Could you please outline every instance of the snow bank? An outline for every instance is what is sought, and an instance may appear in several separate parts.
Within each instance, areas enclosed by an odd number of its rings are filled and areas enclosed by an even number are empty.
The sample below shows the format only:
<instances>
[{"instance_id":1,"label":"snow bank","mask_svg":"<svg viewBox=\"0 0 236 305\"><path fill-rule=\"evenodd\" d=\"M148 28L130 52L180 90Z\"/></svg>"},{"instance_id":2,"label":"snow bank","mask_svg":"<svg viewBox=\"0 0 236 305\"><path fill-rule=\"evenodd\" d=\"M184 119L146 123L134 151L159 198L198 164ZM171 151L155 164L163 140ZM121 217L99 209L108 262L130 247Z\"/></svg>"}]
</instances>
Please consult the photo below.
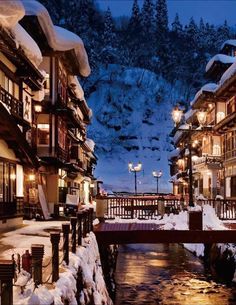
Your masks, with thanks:
<instances>
[{"instance_id":1,"label":"snow bank","mask_svg":"<svg viewBox=\"0 0 236 305\"><path fill-rule=\"evenodd\" d=\"M236 62L236 57L230 56L223 54L216 54L216 55L212 57L212 58L208 63L206 67L206 72L209 71L212 66L215 62L220 62L224 64L231 64L235 62Z\"/></svg>"},{"instance_id":2,"label":"snow bank","mask_svg":"<svg viewBox=\"0 0 236 305\"><path fill-rule=\"evenodd\" d=\"M34 40L32 38L25 30L21 25L17 23L11 30L11 31L15 38L16 43L20 45L23 50L25 54L32 63L37 67L39 66L42 61L42 54L38 46Z\"/></svg>"},{"instance_id":3,"label":"snow bank","mask_svg":"<svg viewBox=\"0 0 236 305\"><path fill-rule=\"evenodd\" d=\"M25 10L23 5L21 1L13 1L9 0L7 1L0 1L0 24L4 27L9 28L9 29L17 25L18 21L22 19L23 18L25 14Z\"/></svg>"},{"instance_id":4,"label":"snow bank","mask_svg":"<svg viewBox=\"0 0 236 305\"><path fill-rule=\"evenodd\" d=\"M26 15L31 16L37 16L40 25L47 39L48 43L53 50L60 51L65 51L74 49L75 52L80 65L80 74L86 77L90 74L90 68L86 51L83 42L79 36L63 28L54 25L48 12L44 6L38 2L33 0L30 1L26 0L22 0L26 13Z\"/></svg>"}]
</instances>

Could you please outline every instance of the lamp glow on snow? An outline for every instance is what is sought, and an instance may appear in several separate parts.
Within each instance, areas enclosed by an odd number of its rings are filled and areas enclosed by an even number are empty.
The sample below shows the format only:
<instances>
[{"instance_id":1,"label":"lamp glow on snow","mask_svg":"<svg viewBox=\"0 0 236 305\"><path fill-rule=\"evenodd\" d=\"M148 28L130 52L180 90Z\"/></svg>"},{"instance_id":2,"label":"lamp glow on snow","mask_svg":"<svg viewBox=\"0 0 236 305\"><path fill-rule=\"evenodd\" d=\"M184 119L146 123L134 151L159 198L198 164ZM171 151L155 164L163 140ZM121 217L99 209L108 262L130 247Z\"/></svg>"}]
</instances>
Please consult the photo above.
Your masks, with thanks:
<instances>
[{"instance_id":1,"label":"lamp glow on snow","mask_svg":"<svg viewBox=\"0 0 236 305\"><path fill-rule=\"evenodd\" d=\"M180 122L183 114L183 113L184 112L177 107L179 106L176 106L172 111L172 118L175 124L176 127Z\"/></svg>"},{"instance_id":2,"label":"lamp glow on snow","mask_svg":"<svg viewBox=\"0 0 236 305\"><path fill-rule=\"evenodd\" d=\"M201 110L197 112L197 117L199 124L201 127L205 125L206 124L207 112L202 110Z\"/></svg>"},{"instance_id":3,"label":"lamp glow on snow","mask_svg":"<svg viewBox=\"0 0 236 305\"><path fill-rule=\"evenodd\" d=\"M156 179L157 184L156 188L157 187L156 191L157 195L159 191L158 186L158 184L159 180L163 174L162 170L158 171L153 171L152 174L155 179Z\"/></svg>"},{"instance_id":4,"label":"lamp glow on snow","mask_svg":"<svg viewBox=\"0 0 236 305\"><path fill-rule=\"evenodd\" d=\"M142 163L140 162L139 161L137 165L135 165L131 162L128 163L128 168L129 172L133 172L134 173L135 181L135 195L137 195L137 172L140 172L142 169Z\"/></svg>"}]
</instances>

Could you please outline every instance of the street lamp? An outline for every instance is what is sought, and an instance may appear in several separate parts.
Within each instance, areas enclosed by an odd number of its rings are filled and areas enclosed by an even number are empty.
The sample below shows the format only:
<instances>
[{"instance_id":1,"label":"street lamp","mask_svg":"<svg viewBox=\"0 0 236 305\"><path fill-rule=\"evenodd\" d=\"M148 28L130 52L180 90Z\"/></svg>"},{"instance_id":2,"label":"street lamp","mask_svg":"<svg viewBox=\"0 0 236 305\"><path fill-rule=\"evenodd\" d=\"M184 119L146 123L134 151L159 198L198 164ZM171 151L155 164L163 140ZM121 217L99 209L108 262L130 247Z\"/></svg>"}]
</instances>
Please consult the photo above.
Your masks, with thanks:
<instances>
[{"instance_id":1,"label":"street lamp","mask_svg":"<svg viewBox=\"0 0 236 305\"><path fill-rule=\"evenodd\" d=\"M157 183L157 192L156 192L158 195L158 190L159 192L158 187L159 178L161 178L162 174L163 174L161 170L159 171L153 171L152 174L155 179L156 179Z\"/></svg>"},{"instance_id":2,"label":"street lamp","mask_svg":"<svg viewBox=\"0 0 236 305\"><path fill-rule=\"evenodd\" d=\"M203 126L205 125L206 121L207 112L200 109L197 113L197 118L201 129L194 129L190 124L188 129L182 129L177 127L181 121L183 113L184 112L177 107L175 107L172 112L172 118L178 131L189 132L190 136L187 148L188 163L189 175L189 182L188 186L189 192L189 206L192 207L194 206L193 193L193 183L192 164L192 151L191 134L195 132L198 132L203 130Z\"/></svg>"},{"instance_id":3,"label":"street lamp","mask_svg":"<svg viewBox=\"0 0 236 305\"><path fill-rule=\"evenodd\" d=\"M137 172L140 172L142 168L142 164L143 163L139 162L138 163L135 167L131 161L130 163L129 161L128 166L129 171L134 173L135 181L135 195L137 195Z\"/></svg>"}]
</instances>

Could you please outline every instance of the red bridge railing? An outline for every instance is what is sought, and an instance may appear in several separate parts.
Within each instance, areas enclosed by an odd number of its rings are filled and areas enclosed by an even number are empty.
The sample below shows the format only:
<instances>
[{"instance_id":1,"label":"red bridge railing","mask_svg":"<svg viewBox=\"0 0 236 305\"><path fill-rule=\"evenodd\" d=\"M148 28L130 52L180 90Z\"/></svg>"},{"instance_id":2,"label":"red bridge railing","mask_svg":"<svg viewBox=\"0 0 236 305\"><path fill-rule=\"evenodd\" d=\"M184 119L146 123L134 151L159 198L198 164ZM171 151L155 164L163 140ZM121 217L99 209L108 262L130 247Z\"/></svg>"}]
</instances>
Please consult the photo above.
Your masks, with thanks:
<instances>
[{"instance_id":1,"label":"red bridge railing","mask_svg":"<svg viewBox=\"0 0 236 305\"><path fill-rule=\"evenodd\" d=\"M175 198L168 198L153 196L129 196L125 197L107 197L105 201L106 207L105 216L110 219L117 217L125 219L132 219L136 218L143 219L153 219L159 216L163 216L163 214L178 213L182 210L187 209L188 203ZM232 220L236 219L236 200L216 200L211 199L207 200L198 200L196 203L202 206L208 204L214 208L218 217L223 220Z\"/></svg>"}]
</instances>

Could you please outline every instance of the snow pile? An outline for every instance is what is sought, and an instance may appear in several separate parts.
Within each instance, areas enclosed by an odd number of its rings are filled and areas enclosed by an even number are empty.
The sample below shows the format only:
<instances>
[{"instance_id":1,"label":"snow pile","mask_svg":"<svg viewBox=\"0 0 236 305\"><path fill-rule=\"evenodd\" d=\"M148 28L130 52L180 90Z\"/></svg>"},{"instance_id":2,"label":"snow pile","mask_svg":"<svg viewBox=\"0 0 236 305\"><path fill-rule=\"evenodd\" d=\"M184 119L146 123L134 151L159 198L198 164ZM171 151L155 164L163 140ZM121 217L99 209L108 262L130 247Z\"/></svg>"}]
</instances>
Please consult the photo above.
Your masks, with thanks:
<instances>
[{"instance_id":1,"label":"snow pile","mask_svg":"<svg viewBox=\"0 0 236 305\"><path fill-rule=\"evenodd\" d=\"M22 0L26 11L26 15L31 16L37 16L40 25L47 39L48 43L53 50L60 51L66 51L74 49L75 52L80 65L80 74L86 77L90 74L90 69L87 54L85 50L83 42L79 36L63 28L54 25L48 12L44 6L38 2L33 0L30 1L26 0Z\"/></svg>"},{"instance_id":2,"label":"snow pile","mask_svg":"<svg viewBox=\"0 0 236 305\"><path fill-rule=\"evenodd\" d=\"M21 25L17 23L11 30L15 38L16 43L20 45L24 52L26 56L37 68L43 60L41 51L36 43L32 38L25 30Z\"/></svg>"},{"instance_id":3,"label":"snow pile","mask_svg":"<svg viewBox=\"0 0 236 305\"><path fill-rule=\"evenodd\" d=\"M218 86L217 84L213 83L208 83L204 85L196 94L193 100L190 103L192 107L196 102L200 96L203 92L210 92L214 93L217 90Z\"/></svg>"},{"instance_id":4,"label":"snow pile","mask_svg":"<svg viewBox=\"0 0 236 305\"><path fill-rule=\"evenodd\" d=\"M97 242L94 234L90 233L83 241L83 246L79 247L76 254L70 253L70 261L69 266L63 265L63 269L60 273L58 281L48 290L48 286L40 285L34 290L34 284L32 279L29 279L29 274L24 271L18 275L18 277L14 291L13 300L14 298L14 304L23 305L52 305L50 304L59 305L63 305L66 300L72 305L77 305L76 294L77 289L76 284L76 279L78 275L78 270L82 269L83 285L83 289L80 293L80 304L87 304L93 300L95 305L100 305L104 304L109 305L113 304L108 294L103 276ZM25 289L20 289L25 287Z\"/></svg>"},{"instance_id":5,"label":"snow pile","mask_svg":"<svg viewBox=\"0 0 236 305\"><path fill-rule=\"evenodd\" d=\"M17 25L18 21L22 19L23 18L25 14L25 10L23 4L22 5L21 1L13 1L10 0L6 1L0 1L0 23L4 28L8 28L9 29Z\"/></svg>"},{"instance_id":6,"label":"snow pile","mask_svg":"<svg viewBox=\"0 0 236 305\"><path fill-rule=\"evenodd\" d=\"M221 62L223 64L234 64L232 63L236 62L236 57L230 56L223 54L216 54L216 55L212 57L212 58L208 63L206 67L206 72L210 70L210 69L216 61L217 62Z\"/></svg>"}]
</instances>

